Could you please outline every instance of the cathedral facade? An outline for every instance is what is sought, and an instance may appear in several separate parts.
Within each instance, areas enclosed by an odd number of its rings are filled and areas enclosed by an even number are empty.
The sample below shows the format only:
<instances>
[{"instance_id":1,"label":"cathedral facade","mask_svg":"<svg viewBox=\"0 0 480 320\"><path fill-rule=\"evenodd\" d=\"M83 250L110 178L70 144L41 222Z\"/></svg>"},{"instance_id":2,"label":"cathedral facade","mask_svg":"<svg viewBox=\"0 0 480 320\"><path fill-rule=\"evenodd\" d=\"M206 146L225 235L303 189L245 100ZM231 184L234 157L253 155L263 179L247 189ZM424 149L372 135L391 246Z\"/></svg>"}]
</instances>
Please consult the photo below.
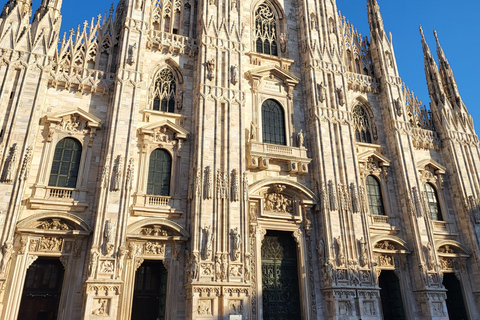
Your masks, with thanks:
<instances>
[{"instance_id":1,"label":"cathedral facade","mask_svg":"<svg viewBox=\"0 0 480 320\"><path fill-rule=\"evenodd\" d=\"M117 8L59 36L62 0L43 0L39 9L32 10L32 0L7 0L0 17L0 309L1 319L169 319L228 319L232 320L303 319L480 319L480 150L472 119L459 94L453 73L437 38L438 66L421 31L426 76L431 102L428 110L400 79L391 38L386 34L377 0L366 0L371 36L363 38L338 11L334 0L120 0Z\"/></svg>"}]
</instances>

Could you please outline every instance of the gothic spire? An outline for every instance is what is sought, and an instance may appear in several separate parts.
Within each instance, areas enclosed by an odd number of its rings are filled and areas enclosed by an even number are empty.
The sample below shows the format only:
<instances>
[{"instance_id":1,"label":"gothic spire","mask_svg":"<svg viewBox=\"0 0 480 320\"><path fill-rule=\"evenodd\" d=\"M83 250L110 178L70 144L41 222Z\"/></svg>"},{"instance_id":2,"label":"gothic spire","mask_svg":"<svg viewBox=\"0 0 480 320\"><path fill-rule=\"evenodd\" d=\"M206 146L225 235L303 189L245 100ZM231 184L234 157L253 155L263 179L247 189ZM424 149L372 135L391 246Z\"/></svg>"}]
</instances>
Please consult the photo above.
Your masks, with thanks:
<instances>
[{"instance_id":1,"label":"gothic spire","mask_svg":"<svg viewBox=\"0 0 480 320\"><path fill-rule=\"evenodd\" d=\"M422 45L424 54L425 70L426 78L429 92L430 96L435 103L439 106L439 102L444 103L444 98L445 96L441 79L436 63L432 55L429 47L425 39L422 27L420 26L419 28L422 39Z\"/></svg>"},{"instance_id":2,"label":"gothic spire","mask_svg":"<svg viewBox=\"0 0 480 320\"><path fill-rule=\"evenodd\" d=\"M372 36L381 35L385 35L384 25L383 23L383 19L381 15L380 8L377 2L377 0L367 0L367 6L368 18Z\"/></svg>"},{"instance_id":3,"label":"gothic spire","mask_svg":"<svg viewBox=\"0 0 480 320\"><path fill-rule=\"evenodd\" d=\"M459 93L456 81L449 63L441 46L439 41L438 36L436 31L434 31L434 35L436 40L437 48L437 53L439 61L439 69L442 80L447 97L453 106L459 107L463 104Z\"/></svg>"}]
</instances>

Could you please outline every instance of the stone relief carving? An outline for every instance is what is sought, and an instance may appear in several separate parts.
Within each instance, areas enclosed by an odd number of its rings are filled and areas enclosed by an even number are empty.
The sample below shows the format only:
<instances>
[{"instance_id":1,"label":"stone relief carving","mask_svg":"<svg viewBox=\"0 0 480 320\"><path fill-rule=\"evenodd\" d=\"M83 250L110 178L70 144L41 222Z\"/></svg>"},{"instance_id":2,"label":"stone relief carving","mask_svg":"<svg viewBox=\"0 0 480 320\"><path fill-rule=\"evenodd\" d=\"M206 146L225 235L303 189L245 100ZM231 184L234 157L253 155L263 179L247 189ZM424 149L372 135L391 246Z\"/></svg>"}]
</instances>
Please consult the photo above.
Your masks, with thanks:
<instances>
[{"instance_id":1,"label":"stone relief carving","mask_svg":"<svg viewBox=\"0 0 480 320\"><path fill-rule=\"evenodd\" d=\"M102 260L100 264L100 273L111 274L114 272L114 261L110 260Z\"/></svg>"},{"instance_id":2,"label":"stone relief carving","mask_svg":"<svg viewBox=\"0 0 480 320\"><path fill-rule=\"evenodd\" d=\"M131 190L133 186L133 177L135 176L135 172L134 159L132 156L129 160L127 169L126 180L126 188L127 190Z\"/></svg>"},{"instance_id":3,"label":"stone relief carving","mask_svg":"<svg viewBox=\"0 0 480 320\"><path fill-rule=\"evenodd\" d=\"M105 251L105 255L110 255L113 253L114 247L114 235L116 226L116 222L110 219L105 221L104 232L103 237L104 235Z\"/></svg>"},{"instance_id":4,"label":"stone relief carving","mask_svg":"<svg viewBox=\"0 0 480 320\"><path fill-rule=\"evenodd\" d=\"M393 258L389 255L385 254L382 254L378 256L378 262L379 266L394 266L394 262Z\"/></svg>"},{"instance_id":5,"label":"stone relief carving","mask_svg":"<svg viewBox=\"0 0 480 320\"><path fill-rule=\"evenodd\" d=\"M211 166L207 166L205 169L205 199L212 199L213 197L213 172Z\"/></svg>"},{"instance_id":6,"label":"stone relief carving","mask_svg":"<svg viewBox=\"0 0 480 320\"><path fill-rule=\"evenodd\" d=\"M94 299L93 307L92 308L92 315L101 316L109 316L108 311L108 309L109 299Z\"/></svg>"},{"instance_id":7,"label":"stone relief carving","mask_svg":"<svg viewBox=\"0 0 480 320\"><path fill-rule=\"evenodd\" d=\"M337 251L337 260L338 266L342 267L343 266L345 265L345 257L343 249L343 244L341 239L339 238L335 238L335 242Z\"/></svg>"},{"instance_id":8,"label":"stone relief carving","mask_svg":"<svg viewBox=\"0 0 480 320\"><path fill-rule=\"evenodd\" d=\"M286 33L281 33L279 39L280 44L280 48L283 54L284 53L285 53L287 49L288 43L288 37Z\"/></svg>"},{"instance_id":9,"label":"stone relief carving","mask_svg":"<svg viewBox=\"0 0 480 320\"><path fill-rule=\"evenodd\" d=\"M165 244L157 241L151 242L149 241L145 243L145 247L144 252L146 255L163 255L165 252Z\"/></svg>"},{"instance_id":10,"label":"stone relief carving","mask_svg":"<svg viewBox=\"0 0 480 320\"><path fill-rule=\"evenodd\" d=\"M127 60L129 65L131 66L135 65L136 61L137 51L137 43L133 43L135 44L129 46L128 53L128 58Z\"/></svg>"},{"instance_id":11,"label":"stone relief carving","mask_svg":"<svg viewBox=\"0 0 480 320\"><path fill-rule=\"evenodd\" d=\"M323 239L324 238L322 238L318 240L317 245L317 249L319 260L322 266L325 260L325 243Z\"/></svg>"},{"instance_id":12,"label":"stone relief carving","mask_svg":"<svg viewBox=\"0 0 480 320\"><path fill-rule=\"evenodd\" d=\"M276 185L272 188L274 192L264 194L264 210L270 212L288 213L293 214L293 197L288 196L281 193L287 188L283 185Z\"/></svg>"},{"instance_id":13,"label":"stone relief carving","mask_svg":"<svg viewBox=\"0 0 480 320\"><path fill-rule=\"evenodd\" d=\"M72 132L79 132L83 131L84 126L82 122L78 116L72 114L72 115L63 118L60 124L60 126L63 131Z\"/></svg>"},{"instance_id":14,"label":"stone relief carving","mask_svg":"<svg viewBox=\"0 0 480 320\"><path fill-rule=\"evenodd\" d=\"M48 230L59 230L64 231L71 230L71 228L64 222L60 219L49 219L43 221L39 224L37 228L39 229Z\"/></svg>"},{"instance_id":15,"label":"stone relief carving","mask_svg":"<svg viewBox=\"0 0 480 320\"><path fill-rule=\"evenodd\" d=\"M245 282L251 280L250 267L251 269L251 257L249 253L247 253L245 254L244 271L244 278Z\"/></svg>"},{"instance_id":16,"label":"stone relief carving","mask_svg":"<svg viewBox=\"0 0 480 320\"><path fill-rule=\"evenodd\" d=\"M366 244L367 246L367 244L363 237L359 240L360 250L360 261L363 267L367 267L368 265L368 254Z\"/></svg>"},{"instance_id":17,"label":"stone relief carving","mask_svg":"<svg viewBox=\"0 0 480 320\"><path fill-rule=\"evenodd\" d=\"M339 303L338 301L339 310L339 314L345 316L352 316L353 314L353 310L352 305L350 301L340 301Z\"/></svg>"},{"instance_id":18,"label":"stone relief carving","mask_svg":"<svg viewBox=\"0 0 480 320\"><path fill-rule=\"evenodd\" d=\"M403 111L401 98L397 98L399 99L394 100L394 104L396 113L398 117L401 117L403 115Z\"/></svg>"},{"instance_id":19,"label":"stone relief carving","mask_svg":"<svg viewBox=\"0 0 480 320\"><path fill-rule=\"evenodd\" d=\"M395 246L393 245L388 241L381 241L376 244L375 243L375 248L386 250L396 250Z\"/></svg>"},{"instance_id":20,"label":"stone relief carving","mask_svg":"<svg viewBox=\"0 0 480 320\"><path fill-rule=\"evenodd\" d=\"M73 254L74 258L79 258L81 256L82 242L84 242L80 239L75 239L73 243Z\"/></svg>"},{"instance_id":21,"label":"stone relief carving","mask_svg":"<svg viewBox=\"0 0 480 320\"><path fill-rule=\"evenodd\" d=\"M233 255L233 261L237 261L240 257L240 248L241 236L238 230L238 227L237 227L231 230L232 243Z\"/></svg>"},{"instance_id":22,"label":"stone relief carving","mask_svg":"<svg viewBox=\"0 0 480 320\"><path fill-rule=\"evenodd\" d=\"M2 256L0 266L0 275L4 275L12 256L14 252L13 248L13 244L9 242L8 242L4 244L2 251Z\"/></svg>"},{"instance_id":23,"label":"stone relief carving","mask_svg":"<svg viewBox=\"0 0 480 320\"><path fill-rule=\"evenodd\" d=\"M343 88L338 88L337 91L338 100L340 105L343 106L344 106L346 102L345 99L345 94Z\"/></svg>"},{"instance_id":24,"label":"stone relief carving","mask_svg":"<svg viewBox=\"0 0 480 320\"><path fill-rule=\"evenodd\" d=\"M91 249L90 253L89 270L89 278L94 277L100 255L100 254L97 249Z\"/></svg>"},{"instance_id":25,"label":"stone relief carving","mask_svg":"<svg viewBox=\"0 0 480 320\"><path fill-rule=\"evenodd\" d=\"M104 165L102 169L102 173L101 178L102 187L108 187L109 177L110 169L109 171L110 161L110 155L107 155Z\"/></svg>"},{"instance_id":26,"label":"stone relief carving","mask_svg":"<svg viewBox=\"0 0 480 320\"><path fill-rule=\"evenodd\" d=\"M20 180L27 180L29 175L30 167L33 155L33 147L31 146L29 146L26 150L22 164L20 175Z\"/></svg>"},{"instance_id":27,"label":"stone relief carving","mask_svg":"<svg viewBox=\"0 0 480 320\"><path fill-rule=\"evenodd\" d=\"M239 184L239 180L238 171L235 169L232 170L231 193L231 200L235 202L239 201L240 195Z\"/></svg>"},{"instance_id":28,"label":"stone relief carving","mask_svg":"<svg viewBox=\"0 0 480 320\"><path fill-rule=\"evenodd\" d=\"M317 90L318 100L322 103L326 100L327 92L326 88L323 83L317 83Z\"/></svg>"},{"instance_id":29,"label":"stone relief carving","mask_svg":"<svg viewBox=\"0 0 480 320\"><path fill-rule=\"evenodd\" d=\"M255 122L253 120L250 125L250 137L249 137L251 141L257 141L257 126Z\"/></svg>"},{"instance_id":30,"label":"stone relief carving","mask_svg":"<svg viewBox=\"0 0 480 320\"><path fill-rule=\"evenodd\" d=\"M358 196L357 189L354 183L351 183L350 186L350 193L352 205L352 211L355 213L359 213L360 211L359 197Z\"/></svg>"},{"instance_id":31,"label":"stone relief carving","mask_svg":"<svg viewBox=\"0 0 480 320\"><path fill-rule=\"evenodd\" d=\"M226 254L222 254L221 257L221 270L220 277L221 281L225 281L227 280L228 264L228 255Z\"/></svg>"},{"instance_id":32,"label":"stone relief carving","mask_svg":"<svg viewBox=\"0 0 480 320\"><path fill-rule=\"evenodd\" d=\"M229 188L229 180L228 173L218 169L217 172L217 185L216 183L217 191L217 198L220 199L226 199L228 198Z\"/></svg>"},{"instance_id":33,"label":"stone relief carving","mask_svg":"<svg viewBox=\"0 0 480 320\"><path fill-rule=\"evenodd\" d=\"M116 165L115 165L113 178L112 191L116 191L120 190L122 175L123 160L122 156L118 155L116 159Z\"/></svg>"},{"instance_id":34,"label":"stone relief carving","mask_svg":"<svg viewBox=\"0 0 480 320\"><path fill-rule=\"evenodd\" d=\"M209 316L213 315L212 310L212 301L214 300L208 299L200 299L199 301L198 299L197 314L200 315L205 316Z\"/></svg>"},{"instance_id":35,"label":"stone relief carving","mask_svg":"<svg viewBox=\"0 0 480 320\"><path fill-rule=\"evenodd\" d=\"M334 211L338 209L337 194L335 186L332 180L329 180L328 183L328 188L329 202L329 206L332 211Z\"/></svg>"},{"instance_id":36,"label":"stone relief carving","mask_svg":"<svg viewBox=\"0 0 480 320\"><path fill-rule=\"evenodd\" d=\"M39 244L39 250L42 251L61 251L63 242L63 238L51 237L42 237Z\"/></svg>"},{"instance_id":37,"label":"stone relief carving","mask_svg":"<svg viewBox=\"0 0 480 320\"><path fill-rule=\"evenodd\" d=\"M244 201L248 201L249 199L249 193L248 188L249 184L248 179L245 173L243 175L243 199Z\"/></svg>"},{"instance_id":38,"label":"stone relief carving","mask_svg":"<svg viewBox=\"0 0 480 320\"><path fill-rule=\"evenodd\" d=\"M207 74L207 78L211 81L213 81L215 77L215 59L210 59L212 60L207 60L205 66L206 64Z\"/></svg>"},{"instance_id":39,"label":"stone relief carving","mask_svg":"<svg viewBox=\"0 0 480 320\"><path fill-rule=\"evenodd\" d=\"M209 259L211 259L212 252L213 250L213 243L214 233L211 225L206 225L203 229L204 249L204 258L208 260Z\"/></svg>"},{"instance_id":40,"label":"stone relief carving","mask_svg":"<svg viewBox=\"0 0 480 320\"><path fill-rule=\"evenodd\" d=\"M434 250L432 244L429 242L426 247L427 257L427 263L429 270L435 270L436 264L437 266Z\"/></svg>"},{"instance_id":41,"label":"stone relief carving","mask_svg":"<svg viewBox=\"0 0 480 320\"><path fill-rule=\"evenodd\" d=\"M297 146L300 148L304 148L304 136L302 128L298 133L297 136Z\"/></svg>"},{"instance_id":42,"label":"stone relief carving","mask_svg":"<svg viewBox=\"0 0 480 320\"><path fill-rule=\"evenodd\" d=\"M16 143L10 148L10 152L8 157L6 161L5 160L4 171L4 175L3 182L12 182L14 179L15 174L16 170L16 166L18 149L18 145Z\"/></svg>"},{"instance_id":43,"label":"stone relief carving","mask_svg":"<svg viewBox=\"0 0 480 320\"><path fill-rule=\"evenodd\" d=\"M234 86L235 85L238 83L238 66L236 65L232 65L230 69L231 73L231 82ZM232 3L236 3L236 1L232 1Z\"/></svg>"}]
</instances>

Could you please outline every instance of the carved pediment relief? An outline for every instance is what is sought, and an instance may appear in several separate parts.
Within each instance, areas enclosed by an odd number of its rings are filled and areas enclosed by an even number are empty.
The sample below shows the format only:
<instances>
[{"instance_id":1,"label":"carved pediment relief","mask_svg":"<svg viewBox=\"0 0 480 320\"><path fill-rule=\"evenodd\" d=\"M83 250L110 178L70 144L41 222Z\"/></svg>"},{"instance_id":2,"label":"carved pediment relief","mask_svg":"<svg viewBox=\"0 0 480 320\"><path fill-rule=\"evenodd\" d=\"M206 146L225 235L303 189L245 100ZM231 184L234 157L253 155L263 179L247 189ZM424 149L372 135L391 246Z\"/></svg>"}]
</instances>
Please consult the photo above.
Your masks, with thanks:
<instances>
[{"instance_id":1,"label":"carved pediment relief","mask_svg":"<svg viewBox=\"0 0 480 320\"><path fill-rule=\"evenodd\" d=\"M46 219L41 221L38 221L38 224L37 229L48 230L59 230L64 231L73 230L76 228L71 226L68 222L62 219L54 218L50 219Z\"/></svg>"},{"instance_id":2,"label":"carved pediment relief","mask_svg":"<svg viewBox=\"0 0 480 320\"><path fill-rule=\"evenodd\" d=\"M443 180L442 175L444 175L446 171L446 168L442 166L433 160L429 159L421 161L417 163L417 167L420 173L420 176L423 183L434 183L439 182L441 188L443 189Z\"/></svg>"},{"instance_id":3,"label":"carved pediment relief","mask_svg":"<svg viewBox=\"0 0 480 320\"><path fill-rule=\"evenodd\" d=\"M358 159L360 167L360 170L363 176L366 176L371 174L378 175L382 174L386 177L387 175L386 168L390 166L390 160L377 151L371 150L358 155Z\"/></svg>"},{"instance_id":4,"label":"carved pediment relief","mask_svg":"<svg viewBox=\"0 0 480 320\"><path fill-rule=\"evenodd\" d=\"M287 194L283 193L287 186L279 184L276 184L269 189L264 195L264 211L267 212L284 213L293 214L294 212L293 206L294 202L294 198Z\"/></svg>"},{"instance_id":5,"label":"carved pediment relief","mask_svg":"<svg viewBox=\"0 0 480 320\"><path fill-rule=\"evenodd\" d=\"M406 253L410 253L410 250L407 245L406 242L399 238L390 236L387 237L383 236L377 236L372 238L373 245L373 249L375 252Z\"/></svg>"},{"instance_id":6,"label":"carved pediment relief","mask_svg":"<svg viewBox=\"0 0 480 320\"><path fill-rule=\"evenodd\" d=\"M148 218L136 222L130 225L127 229L128 236L129 238L144 239L148 241L152 241L156 239L161 240L186 240L189 238L189 234L179 225L171 220L160 218Z\"/></svg>"},{"instance_id":7,"label":"carved pediment relief","mask_svg":"<svg viewBox=\"0 0 480 320\"><path fill-rule=\"evenodd\" d=\"M39 233L65 235L89 235L92 231L91 227L76 215L64 213L55 213L48 218L48 214L37 214L24 219L17 224L18 231L22 233L33 233L37 234Z\"/></svg>"},{"instance_id":8,"label":"carved pediment relief","mask_svg":"<svg viewBox=\"0 0 480 320\"><path fill-rule=\"evenodd\" d=\"M179 125L175 124L168 120L163 120L165 121L156 122L140 128L138 130L139 134L143 136L145 139L155 143L166 145L171 145L175 144L180 140L186 140L188 135L187 131Z\"/></svg>"},{"instance_id":9,"label":"carved pediment relief","mask_svg":"<svg viewBox=\"0 0 480 320\"><path fill-rule=\"evenodd\" d=\"M100 129L102 124L100 119L85 111L79 108L64 111L49 115L44 118L47 122L49 131L48 134L48 141L51 141L55 132L65 132L71 134L94 134L96 130Z\"/></svg>"},{"instance_id":10,"label":"carved pediment relief","mask_svg":"<svg viewBox=\"0 0 480 320\"><path fill-rule=\"evenodd\" d=\"M437 245L437 251L440 257L441 256L446 256L465 257L469 257L469 255L466 250L462 245L455 241L450 241L446 240L448 241L443 241L438 244Z\"/></svg>"},{"instance_id":11,"label":"carved pediment relief","mask_svg":"<svg viewBox=\"0 0 480 320\"><path fill-rule=\"evenodd\" d=\"M252 89L255 92L260 91L275 91L278 93L282 93L282 86L290 99L293 97L293 90L298 83L300 82L300 78L294 75L290 72L275 65L276 66L266 66L251 70L246 73L246 77L251 81Z\"/></svg>"}]
</instances>

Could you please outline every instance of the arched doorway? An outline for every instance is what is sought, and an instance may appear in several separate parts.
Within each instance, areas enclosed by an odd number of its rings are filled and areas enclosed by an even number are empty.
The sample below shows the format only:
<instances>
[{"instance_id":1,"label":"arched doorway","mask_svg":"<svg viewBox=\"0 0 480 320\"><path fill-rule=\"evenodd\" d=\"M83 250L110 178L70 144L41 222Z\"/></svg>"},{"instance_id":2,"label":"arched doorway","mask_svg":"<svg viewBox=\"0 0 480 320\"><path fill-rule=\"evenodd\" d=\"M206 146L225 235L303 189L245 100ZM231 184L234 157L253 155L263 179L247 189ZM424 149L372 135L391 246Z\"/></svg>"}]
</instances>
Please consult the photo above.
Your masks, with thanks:
<instances>
[{"instance_id":1,"label":"arched doorway","mask_svg":"<svg viewBox=\"0 0 480 320\"><path fill-rule=\"evenodd\" d=\"M404 310L403 305L400 285L399 280L397 276L393 271L389 270L382 270L379 279L379 287L381 288L380 292L382 307L383 319L400 320L404 320L406 319Z\"/></svg>"},{"instance_id":2,"label":"arched doorway","mask_svg":"<svg viewBox=\"0 0 480 320\"><path fill-rule=\"evenodd\" d=\"M468 318L467 313L465 308L465 304L460 282L457 278L454 273L444 273L443 284L447 291L447 298L446 302L449 318L453 320L467 320Z\"/></svg>"},{"instance_id":3,"label":"arched doorway","mask_svg":"<svg viewBox=\"0 0 480 320\"><path fill-rule=\"evenodd\" d=\"M167 285L167 271L160 260L145 260L140 267L136 270L134 289L131 320L165 320L166 299Z\"/></svg>"},{"instance_id":4,"label":"arched doorway","mask_svg":"<svg viewBox=\"0 0 480 320\"><path fill-rule=\"evenodd\" d=\"M57 318L60 299L64 277L64 268L58 258L38 258L29 268L27 272L20 305L18 320L56 320Z\"/></svg>"},{"instance_id":5,"label":"arched doorway","mask_svg":"<svg viewBox=\"0 0 480 320\"><path fill-rule=\"evenodd\" d=\"M263 320L294 319L301 319L299 287L298 276L296 244L291 233L278 231L268 231L264 238L261 249L262 263L263 315Z\"/></svg>"}]
</instances>

